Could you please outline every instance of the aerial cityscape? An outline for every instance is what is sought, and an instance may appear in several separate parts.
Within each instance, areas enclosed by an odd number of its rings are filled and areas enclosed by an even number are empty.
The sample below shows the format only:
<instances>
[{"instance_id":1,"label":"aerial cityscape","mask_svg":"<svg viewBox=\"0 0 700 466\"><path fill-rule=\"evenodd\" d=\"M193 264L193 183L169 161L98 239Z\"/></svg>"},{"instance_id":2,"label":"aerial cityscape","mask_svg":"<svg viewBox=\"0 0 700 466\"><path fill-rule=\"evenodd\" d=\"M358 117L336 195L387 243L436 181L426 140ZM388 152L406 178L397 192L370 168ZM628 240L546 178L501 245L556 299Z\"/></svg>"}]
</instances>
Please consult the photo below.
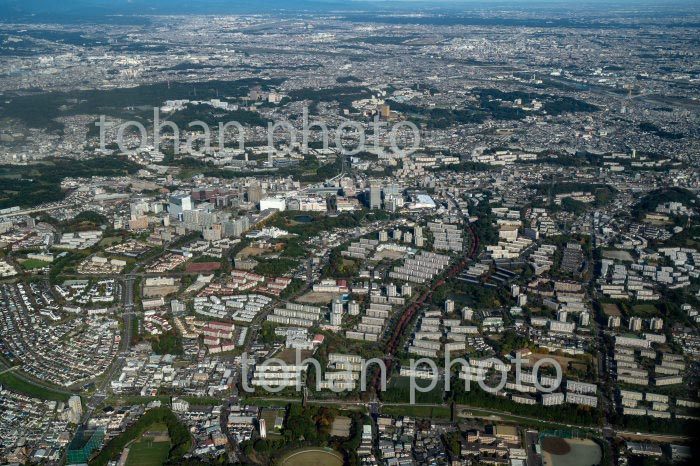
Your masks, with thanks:
<instances>
[{"instance_id":1,"label":"aerial cityscape","mask_svg":"<svg viewBox=\"0 0 700 466\"><path fill-rule=\"evenodd\" d=\"M142 466L182 465L377 466L630 466L698 464L700 421L700 4L696 1L602 0L417 0L273 0L267 1L181 0L0 0L0 464Z\"/></svg>"}]
</instances>

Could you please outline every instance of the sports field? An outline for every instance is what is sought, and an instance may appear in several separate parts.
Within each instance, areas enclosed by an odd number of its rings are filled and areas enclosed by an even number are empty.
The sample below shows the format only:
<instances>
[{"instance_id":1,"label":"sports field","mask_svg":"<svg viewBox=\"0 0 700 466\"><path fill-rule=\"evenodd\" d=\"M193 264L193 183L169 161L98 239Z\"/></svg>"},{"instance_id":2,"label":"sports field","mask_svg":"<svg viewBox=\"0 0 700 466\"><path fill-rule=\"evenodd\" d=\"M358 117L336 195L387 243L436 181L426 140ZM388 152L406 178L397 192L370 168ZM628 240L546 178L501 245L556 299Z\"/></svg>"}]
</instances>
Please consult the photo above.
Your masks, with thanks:
<instances>
[{"instance_id":1,"label":"sports field","mask_svg":"<svg viewBox=\"0 0 700 466\"><path fill-rule=\"evenodd\" d=\"M542 457L544 466L589 466L601 463L602 452L598 444L591 440L587 439L567 439L551 438L558 440L547 442L543 445ZM547 447L550 447L550 452L546 451Z\"/></svg>"},{"instance_id":2,"label":"sports field","mask_svg":"<svg viewBox=\"0 0 700 466\"><path fill-rule=\"evenodd\" d=\"M126 462L126 466L161 466L167 461L171 445L169 439L166 425L157 424L150 427L138 440L131 444Z\"/></svg>"},{"instance_id":3,"label":"sports field","mask_svg":"<svg viewBox=\"0 0 700 466\"><path fill-rule=\"evenodd\" d=\"M35 259L28 259L22 262L21 263L22 267L27 270L39 268L49 267L51 264L48 262L42 261Z\"/></svg>"},{"instance_id":4,"label":"sports field","mask_svg":"<svg viewBox=\"0 0 700 466\"><path fill-rule=\"evenodd\" d=\"M322 448L312 448L314 447L296 450L286 455L280 464L283 466L306 466L310 465L319 466L343 466L343 459L341 455L333 450Z\"/></svg>"}]
</instances>

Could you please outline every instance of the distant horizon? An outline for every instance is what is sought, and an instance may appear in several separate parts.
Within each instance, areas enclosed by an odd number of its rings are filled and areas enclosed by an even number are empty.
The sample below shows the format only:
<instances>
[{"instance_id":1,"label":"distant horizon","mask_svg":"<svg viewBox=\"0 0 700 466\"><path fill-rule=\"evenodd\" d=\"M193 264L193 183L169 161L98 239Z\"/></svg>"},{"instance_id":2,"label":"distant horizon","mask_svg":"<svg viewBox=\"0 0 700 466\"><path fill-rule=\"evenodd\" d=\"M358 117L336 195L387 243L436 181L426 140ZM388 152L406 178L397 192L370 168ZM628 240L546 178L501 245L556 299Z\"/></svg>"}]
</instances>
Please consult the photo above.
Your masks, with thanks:
<instances>
[{"instance_id":1,"label":"distant horizon","mask_svg":"<svg viewBox=\"0 0 700 466\"><path fill-rule=\"evenodd\" d=\"M53 13L78 15L82 13L88 15L97 13L106 14L167 14L188 12L193 14L228 13L240 13L300 10L305 11L318 8L318 12L331 10L392 9L428 9L432 10L462 8L482 10L486 8L511 9L545 8L549 7L584 8L594 5L598 8L612 9L623 6L653 7L655 9L673 9L691 7L700 7L700 0L683 0L662 4L653 0L506 0L359 0L268 0L262 4L246 0L111 0L67 0L60 2L46 2L42 0L0 0L0 14L4 16L15 14L36 15Z\"/></svg>"},{"instance_id":2,"label":"distant horizon","mask_svg":"<svg viewBox=\"0 0 700 466\"><path fill-rule=\"evenodd\" d=\"M513 20L511 26L523 26L522 18L507 18L506 12L524 13L533 20L566 17L578 22L578 14L582 18L598 18L606 20L606 16L635 16L644 17L644 23L653 24L658 16L681 12L694 15L700 12L700 0L682 0L668 4L660 4L652 0L497 0L491 1L479 0L270 0L260 3L243 0L73 0L58 2L46 2L42 0L0 0L0 24L14 23L39 24L104 24L141 25L149 24L148 16L243 15L299 15L312 16L316 14L375 15L406 15L420 13L449 16L448 20L454 24L469 24L459 18L481 16L485 13L504 16L505 20ZM530 21L529 26L538 27L549 27L544 20L536 24ZM364 21L359 15L356 20Z\"/></svg>"}]
</instances>

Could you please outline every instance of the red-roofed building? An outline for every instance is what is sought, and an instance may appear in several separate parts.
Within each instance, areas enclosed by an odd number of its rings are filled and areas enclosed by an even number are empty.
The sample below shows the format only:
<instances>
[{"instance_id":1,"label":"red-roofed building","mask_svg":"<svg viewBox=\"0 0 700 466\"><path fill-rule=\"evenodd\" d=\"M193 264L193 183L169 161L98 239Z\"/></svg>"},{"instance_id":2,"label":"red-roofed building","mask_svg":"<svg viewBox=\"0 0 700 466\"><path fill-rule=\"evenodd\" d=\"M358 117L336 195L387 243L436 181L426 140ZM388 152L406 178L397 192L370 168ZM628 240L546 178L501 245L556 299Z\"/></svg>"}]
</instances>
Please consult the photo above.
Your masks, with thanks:
<instances>
[{"instance_id":1,"label":"red-roofed building","mask_svg":"<svg viewBox=\"0 0 700 466\"><path fill-rule=\"evenodd\" d=\"M208 346L216 346L220 345L221 341L220 338L215 337L205 336L204 339L204 344Z\"/></svg>"}]
</instances>

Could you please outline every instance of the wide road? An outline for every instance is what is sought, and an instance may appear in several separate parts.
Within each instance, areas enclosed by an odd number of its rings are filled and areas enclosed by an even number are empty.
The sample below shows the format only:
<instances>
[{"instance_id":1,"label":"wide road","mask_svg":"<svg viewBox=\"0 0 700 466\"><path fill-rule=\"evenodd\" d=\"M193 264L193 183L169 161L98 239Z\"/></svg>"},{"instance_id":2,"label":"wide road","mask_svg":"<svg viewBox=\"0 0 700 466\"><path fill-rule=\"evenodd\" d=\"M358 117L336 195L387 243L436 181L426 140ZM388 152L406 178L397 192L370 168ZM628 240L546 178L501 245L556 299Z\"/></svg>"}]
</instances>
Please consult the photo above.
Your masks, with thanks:
<instances>
[{"instance_id":1,"label":"wide road","mask_svg":"<svg viewBox=\"0 0 700 466\"><path fill-rule=\"evenodd\" d=\"M110 382L121 368L128 353L131 341L132 331L132 317L134 313L134 284L136 277L133 271L124 280L123 292L122 296L123 308L122 316L124 331L120 344L119 351L114 361L97 386L91 398L86 404L87 408L83 418L83 422L87 422L90 418L96 409L107 397L107 390Z\"/></svg>"}]
</instances>

